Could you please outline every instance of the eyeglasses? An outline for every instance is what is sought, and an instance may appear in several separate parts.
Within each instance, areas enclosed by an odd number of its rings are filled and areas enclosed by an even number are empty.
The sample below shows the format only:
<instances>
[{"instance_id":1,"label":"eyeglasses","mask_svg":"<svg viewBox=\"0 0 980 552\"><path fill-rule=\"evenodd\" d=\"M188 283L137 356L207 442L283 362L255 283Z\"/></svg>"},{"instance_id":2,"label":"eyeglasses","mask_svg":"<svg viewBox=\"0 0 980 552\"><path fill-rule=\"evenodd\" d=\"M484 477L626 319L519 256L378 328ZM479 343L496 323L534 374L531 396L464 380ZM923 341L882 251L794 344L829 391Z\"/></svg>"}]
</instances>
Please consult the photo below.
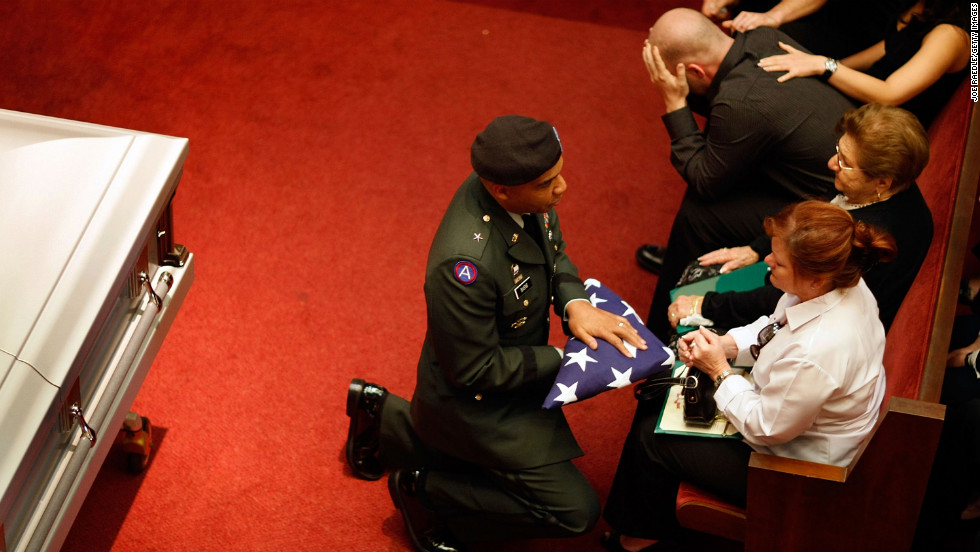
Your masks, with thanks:
<instances>
[{"instance_id":1,"label":"eyeglasses","mask_svg":"<svg viewBox=\"0 0 980 552\"><path fill-rule=\"evenodd\" d=\"M854 167L850 167L843 164L840 153L839 148L839 138L835 145L837 164L841 170L856 170L860 171L864 169Z\"/></svg>"},{"instance_id":2,"label":"eyeglasses","mask_svg":"<svg viewBox=\"0 0 980 552\"><path fill-rule=\"evenodd\" d=\"M761 329L757 337L757 344L751 345L749 349L753 359L758 359L761 349L771 341L781 327L781 326L778 322L774 322L767 325Z\"/></svg>"}]
</instances>

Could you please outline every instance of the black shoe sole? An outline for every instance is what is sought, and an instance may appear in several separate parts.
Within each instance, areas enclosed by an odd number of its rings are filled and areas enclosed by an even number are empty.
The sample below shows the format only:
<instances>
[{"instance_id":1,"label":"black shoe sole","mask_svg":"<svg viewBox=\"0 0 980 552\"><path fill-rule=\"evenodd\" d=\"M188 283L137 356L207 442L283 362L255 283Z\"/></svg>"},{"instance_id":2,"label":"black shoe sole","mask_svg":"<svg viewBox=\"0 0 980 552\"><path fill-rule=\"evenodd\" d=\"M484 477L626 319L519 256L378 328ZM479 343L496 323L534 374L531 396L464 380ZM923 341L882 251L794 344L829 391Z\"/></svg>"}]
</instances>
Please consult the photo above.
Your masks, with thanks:
<instances>
[{"instance_id":1,"label":"black shoe sole","mask_svg":"<svg viewBox=\"0 0 980 552\"><path fill-rule=\"evenodd\" d=\"M600 538L600 544L607 552L629 552L620 543L620 534L615 531L606 531ZM686 549L682 544L672 541L661 541L650 545L640 550L640 552L680 552Z\"/></svg>"},{"instance_id":2,"label":"black shoe sole","mask_svg":"<svg viewBox=\"0 0 980 552\"><path fill-rule=\"evenodd\" d=\"M349 385L347 398L346 411L347 416L353 418L357 412L361 395L366 384L365 380L357 378L351 380Z\"/></svg>"},{"instance_id":3,"label":"black shoe sole","mask_svg":"<svg viewBox=\"0 0 980 552\"><path fill-rule=\"evenodd\" d=\"M421 552L429 552L429 550L422 542L416 532L412 517L409 511L409 505L402 494L400 482L405 473L403 470L396 470L389 475L388 482L388 488L392 501L401 514L406 530L415 549Z\"/></svg>"},{"instance_id":4,"label":"black shoe sole","mask_svg":"<svg viewBox=\"0 0 980 552\"><path fill-rule=\"evenodd\" d=\"M645 270L655 274L660 274L663 264L662 260L664 256L661 256L661 260L659 263L652 260L645 254L644 250L646 246L641 246L636 251L635 257L638 265Z\"/></svg>"},{"instance_id":5,"label":"black shoe sole","mask_svg":"<svg viewBox=\"0 0 980 552\"><path fill-rule=\"evenodd\" d=\"M346 412L350 420L345 452L348 463L353 473L359 478L371 481L377 480L384 476L385 471L376 457L369 455L358 459L357 451L358 447L356 440L359 434L359 423L363 414L359 408L360 399L366 384L364 380L355 378L350 382L348 391Z\"/></svg>"}]
</instances>

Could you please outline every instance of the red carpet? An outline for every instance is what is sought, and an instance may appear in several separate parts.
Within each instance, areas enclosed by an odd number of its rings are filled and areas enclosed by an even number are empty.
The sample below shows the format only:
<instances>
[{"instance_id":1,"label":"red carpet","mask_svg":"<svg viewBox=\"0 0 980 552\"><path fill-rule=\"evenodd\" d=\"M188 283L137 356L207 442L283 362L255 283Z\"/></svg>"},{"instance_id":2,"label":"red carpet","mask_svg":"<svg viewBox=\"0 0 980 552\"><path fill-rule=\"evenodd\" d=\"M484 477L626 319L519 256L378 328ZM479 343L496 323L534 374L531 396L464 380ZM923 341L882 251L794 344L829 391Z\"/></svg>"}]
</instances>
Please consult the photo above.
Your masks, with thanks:
<instances>
[{"instance_id":1,"label":"red carpet","mask_svg":"<svg viewBox=\"0 0 980 552\"><path fill-rule=\"evenodd\" d=\"M332 2L295 0L107 2L9 0L0 4L0 50L4 54L0 107L190 138L191 150L176 201L176 238L197 255L197 279L133 408L156 425L157 446L145 474L126 475L121 458L110 455L63 549L72 552L276 550L410 550L400 518L389 500L384 481L364 482L349 476L341 452L349 419L343 414L347 382L355 375L379 382L398 394L410 397L424 328L423 270L429 241L452 193L469 172L468 149L473 136L497 114L520 113L553 121L562 136L570 190L561 206L563 227L582 275L603 280L645 315L656 278L635 266L633 251L643 241L664 242L684 185L668 163L668 141L659 118L663 106L640 60L641 41L666 2L498 1ZM587 455L577 462L604 499L635 403L629 391L621 389L565 409ZM506 550L598 550L602 524L590 535L574 540L506 544Z\"/></svg>"}]
</instances>

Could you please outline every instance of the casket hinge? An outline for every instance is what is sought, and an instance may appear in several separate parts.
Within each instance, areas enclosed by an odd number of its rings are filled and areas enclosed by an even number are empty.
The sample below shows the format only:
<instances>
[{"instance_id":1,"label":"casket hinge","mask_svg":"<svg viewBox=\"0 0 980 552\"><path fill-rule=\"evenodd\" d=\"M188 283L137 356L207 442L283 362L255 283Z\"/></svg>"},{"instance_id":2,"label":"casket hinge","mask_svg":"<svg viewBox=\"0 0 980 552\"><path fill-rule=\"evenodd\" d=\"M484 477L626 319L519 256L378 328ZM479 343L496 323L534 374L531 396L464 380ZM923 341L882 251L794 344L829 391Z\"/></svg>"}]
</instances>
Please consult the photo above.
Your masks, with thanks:
<instances>
[{"instance_id":1,"label":"casket hinge","mask_svg":"<svg viewBox=\"0 0 980 552\"><path fill-rule=\"evenodd\" d=\"M173 232L173 210L172 203L173 197L167 205L158 221L156 234L157 242L157 260L160 265L180 267L184 266L189 256L189 252L185 246L174 243Z\"/></svg>"},{"instance_id":2,"label":"casket hinge","mask_svg":"<svg viewBox=\"0 0 980 552\"><path fill-rule=\"evenodd\" d=\"M184 266L189 256L189 251L183 244L174 244L172 249L164 255L160 263L165 266L182 267Z\"/></svg>"}]
</instances>

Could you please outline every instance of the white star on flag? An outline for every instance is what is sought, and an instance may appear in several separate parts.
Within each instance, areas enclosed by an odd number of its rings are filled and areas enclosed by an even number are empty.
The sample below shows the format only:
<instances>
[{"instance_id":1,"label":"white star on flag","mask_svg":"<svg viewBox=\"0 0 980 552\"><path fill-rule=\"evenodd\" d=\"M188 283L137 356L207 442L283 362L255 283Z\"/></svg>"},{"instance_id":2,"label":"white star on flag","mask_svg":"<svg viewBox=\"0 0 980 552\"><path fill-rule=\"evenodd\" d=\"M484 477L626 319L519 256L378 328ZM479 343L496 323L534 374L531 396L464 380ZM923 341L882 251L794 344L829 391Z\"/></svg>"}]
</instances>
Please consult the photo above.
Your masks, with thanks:
<instances>
[{"instance_id":1,"label":"white star on flag","mask_svg":"<svg viewBox=\"0 0 980 552\"><path fill-rule=\"evenodd\" d=\"M575 394L578 383L577 381L570 386L566 386L560 383L556 384L561 392L554 400L557 402L561 401L564 405L578 400Z\"/></svg>"},{"instance_id":2,"label":"white star on flag","mask_svg":"<svg viewBox=\"0 0 980 552\"><path fill-rule=\"evenodd\" d=\"M627 341L623 340L623 344L630 354L630 358L636 358L638 349Z\"/></svg>"},{"instance_id":3,"label":"white star on flag","mask_svg":"<svg viewBox=\"0 0 980 552\"><path fill-rule=\"evenodd\" d=\"M580 402L603 392L622 387L660 373L668 373L675 360L671 351L646 327L626 301L597 280L589 279L583 282L591 302L595 307L617 316L624 311L636 331L647 343L649 349L639 350L624 340L618 341L610 336L610 341L597 338L597 348L592 350L574 337L569 337L565 344L563 358L553 385L543 399L542 409L562 408L572 402Z\"/></svg>"},{"instance_id":4,"label":"white star on flag","mask_svg":"<svg viewBox=\"0 0 980 552\"><path fill-rule=\"evenodd\" d=\"M635 317L642 325L642 321L631 305L629 305L625 300L620 302L626 307L626 311L621 315L625 317L631 315Z\"/></svg>"},{"instance_id":5,"label":"white star on flag","mask_svg":"<svg viewBox=\"0 0 980 552\"><path fill-rule=\"evenodd\" d=\"M588 356L589 348L587 346L578 352L573 353L569 353L566 355L569 360L565 365L567 365L578 363L583 372L586 371L586 364L589 362L597 362L597 360Z\"/></svg>"},{"instance_id":6,"label":"white star on flag","mask_svg":"<svg viewBox=\"0 0 980 552\"><path fill-rule=\"evenodd\" d=\"M623 372L618 372L615 368L611 368L613 375L613 381L607 385L607 387L620 388L627 386L631 384L630 378L632 370L632 366Z\"/></svg>"}]
</instances>

